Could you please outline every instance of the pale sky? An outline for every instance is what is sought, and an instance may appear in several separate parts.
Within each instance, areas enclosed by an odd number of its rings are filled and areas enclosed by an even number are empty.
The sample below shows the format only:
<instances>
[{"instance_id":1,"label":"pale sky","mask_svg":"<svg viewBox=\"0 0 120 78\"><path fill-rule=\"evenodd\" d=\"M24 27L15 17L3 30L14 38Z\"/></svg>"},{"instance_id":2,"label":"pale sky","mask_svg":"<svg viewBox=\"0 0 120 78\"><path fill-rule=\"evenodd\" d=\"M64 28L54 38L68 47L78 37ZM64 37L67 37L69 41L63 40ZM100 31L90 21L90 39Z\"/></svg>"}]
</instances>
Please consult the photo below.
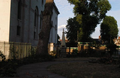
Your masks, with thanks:
<instances>
[{"instance_id":1,"label":"pale sky","mask_svg":"<svg viewBox=\"0 0 120 78\"><path fill-rule=\"evenodd\" d=\"M60 13L58 17L58 33L60 37L62 36L62 32L63 28L65 28L67 24L67 20L70 18L74 17L73 10L73 5L69 4L67 0L54 0L58 9ZM107 14L108 16L112 16L116 19L119 30L120 31L120 4L120 0L109 0L110 3L112 7L111 9ZM92 33L91 37L96 38L98 38L100 34L100 27L99 24L96 28L95 32L93 32L93 35ZM119 32L118 31L118 36L120 36L120 32ZM65 30L66 32L66 29Z\"/></svg>"}]
</instances>

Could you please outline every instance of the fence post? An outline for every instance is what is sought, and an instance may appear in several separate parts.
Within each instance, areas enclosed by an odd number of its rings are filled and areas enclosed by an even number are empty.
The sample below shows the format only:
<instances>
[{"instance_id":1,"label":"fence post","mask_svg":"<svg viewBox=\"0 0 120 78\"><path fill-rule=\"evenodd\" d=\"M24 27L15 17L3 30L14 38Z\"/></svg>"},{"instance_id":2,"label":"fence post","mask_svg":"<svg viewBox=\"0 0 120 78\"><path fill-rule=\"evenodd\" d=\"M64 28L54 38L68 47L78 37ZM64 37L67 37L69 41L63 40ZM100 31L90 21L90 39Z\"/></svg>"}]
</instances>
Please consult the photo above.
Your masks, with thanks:
<instances>
[{"instance_id":1,"label":"fence post","mask_svg":"<svg viewBox=\"0 0 120 78\"><path fill-rule=\"evenodd\" d=\"M26 47L27 43L25 43L24 45L25 49L24 47L25 52L24 55L25 53L24 57L25 59L26 55Z\"/></svg>"},{"instance_id":2,"label":"fence post","mask_svg":"<svg viewBox=\"0 0 120 78\"><path fill-rule=\"evenodd\" d=\"M28 44L26 42L26 58L27 56L27 49L28 45L27 47Z\"/></svg>"},{"instance_id":3,"label":"fence post","mask_svg":"<svg viewBox=\"0 0 120 78\"><path fill-rule=\"evenodd\" d=\"M4 51L3 52L5 53L3 53L5 56L6 58L5 49L5 41L4 44Z\"/></svg>"}]
</instances>

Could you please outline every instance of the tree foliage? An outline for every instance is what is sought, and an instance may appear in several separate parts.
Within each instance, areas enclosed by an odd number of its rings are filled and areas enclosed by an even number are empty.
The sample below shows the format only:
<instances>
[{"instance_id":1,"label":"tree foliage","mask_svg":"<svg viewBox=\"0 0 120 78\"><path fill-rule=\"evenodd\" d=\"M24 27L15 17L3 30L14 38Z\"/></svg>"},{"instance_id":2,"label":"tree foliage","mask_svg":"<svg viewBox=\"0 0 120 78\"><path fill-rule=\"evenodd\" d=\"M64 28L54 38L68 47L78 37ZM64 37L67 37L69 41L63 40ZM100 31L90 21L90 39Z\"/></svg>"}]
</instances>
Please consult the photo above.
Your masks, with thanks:
<instances>
[{"instance_id":1,"label":"tree foliage","mask_svg":"<svg viewBox=\"0 0 120 78\"><path fill-rule=\"evenodd\" d=\"M101 36L102 40L110 42L112 42L114 38L116 38L118 34L118 30L117 21L113 18L115 17L110 16L106 16L103 21L101 25Z\"/></svg>"},{"instance_id":2,"label":"tree foliage","mask_svg":"<svg viewBox=\"0 0 120 78\"><path fill-rule=\"evenodd\" d=\"M68 40L72 41L76 41L77 39L77 31L79 30L80 26L78 22L77 23L75 16L74 18L70 18L67 22L68 23L66 27L67 29L67 33L66 31L67 35Z\"/></svg>"},{"instance_id":3,"label":"tree foliage","mask_svg":"<svg viewBox=\"0 0 120 78\"><path fill-rule=\"evenodd\" d=\"M69 3L75 5L73 11L74 9L75 18L76 16L76 20L79 24L80 26L79 30L80 28L79 33L80 35L78 37L79 41L85 41L89 40L90 36L95 30L95 28L99 22L106 16L107 10L108 12L111 8L111 6L108 0L68 0ZM81 30L83 31L80 31ZM80 37L82 38L79 38Z\"/></svg>"}]
</instances>

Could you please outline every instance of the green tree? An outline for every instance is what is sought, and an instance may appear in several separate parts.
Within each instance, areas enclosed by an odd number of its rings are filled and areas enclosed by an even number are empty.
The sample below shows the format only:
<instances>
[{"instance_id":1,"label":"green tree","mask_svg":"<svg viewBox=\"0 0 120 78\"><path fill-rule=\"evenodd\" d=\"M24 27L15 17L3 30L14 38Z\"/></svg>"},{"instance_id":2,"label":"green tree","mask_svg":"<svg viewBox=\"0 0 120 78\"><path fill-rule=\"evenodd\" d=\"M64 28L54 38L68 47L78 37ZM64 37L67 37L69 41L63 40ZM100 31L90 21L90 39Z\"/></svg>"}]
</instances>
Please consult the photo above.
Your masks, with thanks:
<instances>
[{"instance_id":1,"label":"green tree","mask_svg":"<svg viewBox=\"0 0 120 78\"><path fill-rule=\"evenodd\" d=\"M107 11L109 11L111 8L111 6L108 0L68 0L69 3L74 5L74 10L73 8L74 12L74 15L75 13L76 20L80 25L80 30L81 30L83 31L79 31L80 36L77 36L81 38L78 38L80 42L81 41L88 41L90 37L90 36L95 30L95 28L106 15Z\"/></svg>"},{"instance_id":2,"label":"green tree","mask_svg":"<svg viewBox=\"0 0 120 78\"><path fill-rule=\"evenodd\" d=\"M77 39L77 31L79 30L80 26L78 22L77 22L75 17L73 18L68 19L66 28L67 30L66 34L67 32L67 36L68 40L72 41L76 41Z\"/></svg>"},{"instance_id":3,"label":"green tree","mask_svg":"<svg viewBox=\"0 0 120 78\"><path fill-rule=\"evenodd\" d=\"M101 37L103 41L107 41L109 43L113 42L113 39L117 37L118 33L118 29L117 22L114 17L110 16L106 16L101 24L101 30L100 28Z\"/></svg>"},{"instance_id":4,"label":"green tree","mask_svg":"<svg viewBox=\"0 0 120 78\"><path fill-rule=\"evenodd\" d=\"M59 42L60 37L57 33L57 44L60 45L60 40Z\"/></svg>"}]
</instances>

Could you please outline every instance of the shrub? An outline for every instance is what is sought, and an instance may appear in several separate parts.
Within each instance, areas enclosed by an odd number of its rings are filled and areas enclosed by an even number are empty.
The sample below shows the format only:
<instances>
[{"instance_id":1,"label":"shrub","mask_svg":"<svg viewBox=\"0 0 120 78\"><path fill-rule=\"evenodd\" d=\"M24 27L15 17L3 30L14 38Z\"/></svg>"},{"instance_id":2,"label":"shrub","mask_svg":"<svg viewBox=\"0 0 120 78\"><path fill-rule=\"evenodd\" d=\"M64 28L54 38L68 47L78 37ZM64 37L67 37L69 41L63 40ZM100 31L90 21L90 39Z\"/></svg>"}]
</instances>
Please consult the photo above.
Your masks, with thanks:
<instances>
[{"instance_id":1,"label":"shrub","mask_svg":"<svg viewBox=\"0 0 120 78\"><path fill-rule=\"evenodd\" d=\"M4 54L0 51L0 58L2 58L2 61L5 61L6 58Z\"/></svg>"},{"instance_id":2,"label":"shrub","mask_svg":"<svg viewBox=\"0 0 120 78\"><path fill-rule=\"evenodd\" d=\"M118 51L116 50L117 46L114 44L108 44L107 47L110 51L107 51L111 54L109 55L112 56L114 52Z\"/></svg>"},{"instance_id":3,"label":"shrub","mask_svg":"<svg viewBox=\"0 0 120 78\"><path fill-rule=\"evenodd\" d=\"M73 57L77 56L78 52L77 48L76 50L75 48L72 53L72 56L75 56Z\"/></svg>"},{"instance_id":4,"label":"shrub","mask_svg":"<svg viewBox=\"0 0 120 78\"><path fill-rule=\"evenodd\" d=\"M13 58L11 59L16 60L18 57L18 51L16 51L14 46L10 49L10 53L14 55L12 56Z\"/></svg>"}]
</instances>

